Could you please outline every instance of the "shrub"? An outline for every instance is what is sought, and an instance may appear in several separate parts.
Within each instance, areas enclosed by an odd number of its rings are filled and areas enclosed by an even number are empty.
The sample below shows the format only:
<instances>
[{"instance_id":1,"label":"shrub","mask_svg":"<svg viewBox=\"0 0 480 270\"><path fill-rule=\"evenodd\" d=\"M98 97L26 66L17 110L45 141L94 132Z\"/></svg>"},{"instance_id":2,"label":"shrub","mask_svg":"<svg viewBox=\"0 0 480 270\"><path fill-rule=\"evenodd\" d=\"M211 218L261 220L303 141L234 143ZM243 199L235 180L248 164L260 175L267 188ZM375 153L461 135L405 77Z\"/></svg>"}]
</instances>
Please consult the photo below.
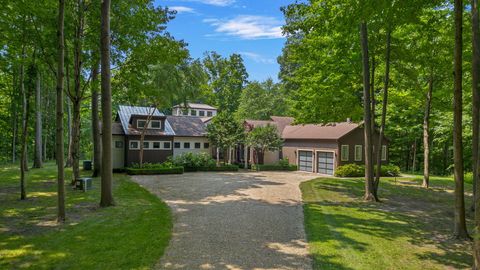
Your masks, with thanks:
<instances>
[{"instance_id":1,"label":"shrub","mask_svg":"<svg viewBox=\"0 0 480 270\"><path fill-rule=\"evenodd\" d=\"M347 165L339 166L335 171L335 176L340 177L360 177L365 175L365 170L364 166L359 165L355 164L345 164Z\"/></svg>"},{"instance_id":2,"label":"shrub","mask_svg":"<svg viewBox=\"0 0 480 270\"><path fill-rule=\"evenodd\" d=\"M220 166L200 167L196 170L199 171L237 171L239 170L239 166L235 165L222 165Z\"/></svg>"},{"instance_id":3,"label":"shrub","mask_svg":"<svg viewBox=\"0 0 480 270\"><path fill-rule=\"evenodd\" d=\"M185 171L196 171L199 169L197 168L206 167L213 167L217 166L215 161L209 154L205 153L192 153L188 152L175 157L169 157L168 162L170 162L175 166L183 166L185 169Z\"/></svg>"},{"instance_id":4,"label":"shrub","mask_svg":"<svg viewBox=\"0 0 480 270\"><path fill-rule=\"evenodd\" d=\"M281 159L280 161L275 164L253 164L251 168L253 169L251 170L262 171L296 171L298 166L294 165L290 165L289 160L287 159Z\"/></svg>"},{"instance_id":5,"label":"shrub","mask_svg":"<svg viewBox=\"0 0 480 270\"><path fill-rule=\"evenodd\" d=\"M126 170L127 174L132 175L151 175L172 174L183 174L184 170L184 168L180 166L181 167L163 168L159 167L155 168L127 168Z\"/></svg>"},{"instance_id":6,"label":"shrub","mask_svg":"<svg viewBox=\"0 0 480 270\"><path fill-rule=\"evenodd\" d=\"M345 164L347 165L339 166L335 171L335 176L340 177L360 177L365 175L365 166L361 165L353 164ZM381 168L381 176L399 176L400 174L400 168L395 165L390 164L386 165L382 165ZM374 173L376 170L376 166L374 166Z\"/></svg>"},{"instance_id":7,"label":"shrub","mask_svg":"<svg viewBox=\"0 0 480 270\"><path fill-rule=\"evenodd\" d=\"M171 162L167 161L163 163L144 163L142 168L139 167L141 166L137 163L133 163L130 168L139 169L149 169L168 168L172 168L176 166Z\"/></svg>"}]
</instances>

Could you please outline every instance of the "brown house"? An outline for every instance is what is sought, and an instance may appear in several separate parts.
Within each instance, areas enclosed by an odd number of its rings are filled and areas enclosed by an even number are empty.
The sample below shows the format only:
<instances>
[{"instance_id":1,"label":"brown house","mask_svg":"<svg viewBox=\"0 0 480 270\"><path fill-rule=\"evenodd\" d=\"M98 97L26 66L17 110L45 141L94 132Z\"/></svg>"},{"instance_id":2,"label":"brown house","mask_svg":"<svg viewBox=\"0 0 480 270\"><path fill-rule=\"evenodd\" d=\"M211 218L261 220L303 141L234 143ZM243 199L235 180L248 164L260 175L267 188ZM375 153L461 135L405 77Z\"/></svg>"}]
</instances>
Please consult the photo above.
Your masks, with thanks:
<instances>
[{"instance_id":1,"label":"brown house","mask_svg":"<svg viewBox=\"0 0 480 270\"><path fill-rule=\"evenodd\" d=\"M282 137L284 140L284 145L282 150L284 158L288 158L291 164L298 165L299 170L304 171L333 175L337 167L351 163L364 164L364 128L362 124L346 122L321 125L304 125L286 126L282 133ZM382 137L382 163L388 163L388 139ZM374 142L377 142L379 138L379 132L374 132Z\"/></svg>"}]
</instances>

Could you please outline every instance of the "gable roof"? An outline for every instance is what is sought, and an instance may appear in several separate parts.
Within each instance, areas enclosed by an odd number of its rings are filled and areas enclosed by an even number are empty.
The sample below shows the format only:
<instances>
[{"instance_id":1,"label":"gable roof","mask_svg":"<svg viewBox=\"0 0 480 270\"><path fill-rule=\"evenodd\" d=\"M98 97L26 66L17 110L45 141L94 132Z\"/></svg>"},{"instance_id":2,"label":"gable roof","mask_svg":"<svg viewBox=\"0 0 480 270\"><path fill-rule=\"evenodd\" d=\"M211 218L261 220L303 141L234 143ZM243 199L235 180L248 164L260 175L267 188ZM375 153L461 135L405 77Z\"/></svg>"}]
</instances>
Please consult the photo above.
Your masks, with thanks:
<instances>
[{"instance_id":1,"label":"gable roof","mask_svg":"<svg viewBox=\"0 0 480 270\"><path fill-rule=\"evenodd\" d=\"M184 116L167 116L167 120L171 123L176 136L197 137L201 137L206 136L206 128L205 124L200 117Z\"/></svg>"},{"instance_id":2,"label":"gable roof","mask_svg":"<svg viewBox=\"0 0 480 270\"><path fill-rule=\"evenodd\" d=\"M344 136L360 126L361 125L357 123L347 122L343 122L339 123L334 123L322 125L320 124L310 124L304 125L286 126L282 134L282 139L327 139L336 140Z\"/></svg>"},{"instance_id":3,"label":"gable roof","mask_svg":"<svg viewBox=\"0 0 480 270\"><path fill-rule=\"evenodd\" d=\"M123 130L126 135L139 135L141 132L134 128L129 124L130 118L134 115L140 115L147 116L152 113L152 108L148 107L130 106L120 105L119 107L118 114ZM171 136L175 135L175 134L170 124L169 124L167 120L165 122L165 127L164 131L152 130L147 130L146 133L148 135L166 135ZM155 111L153 113L154 116L166 116L160 112L155 107Z\"/></svg>"},{"instance_id":4,"label":"gable roof","mask_svg":"<svg viewBox=\"0 0 480 270\"><path fill-rule=\"evenodd\" d=\"M245 120L245 123L252 128L258 127L259 126L263 126L272 125L276 126L279 133L281 135L286 126L291 124L294 120L294 118L292 117L270 116L271 120Z\"/></svg>"},{"instance_id":5,"label":"gable roof","mask_svg":"<svg viewBox=\"0 0 480 270\"><path fill-rule=\"evenodd\" d=\"M212 106L206 104L196 103L187 103L187 107L193 109L203 109L212 110L216 110L216 108ZM179 104L172 107L174 108L178 108L178 107L182 108L185 107L184 104Z\"/></svg>"}]
</instances>

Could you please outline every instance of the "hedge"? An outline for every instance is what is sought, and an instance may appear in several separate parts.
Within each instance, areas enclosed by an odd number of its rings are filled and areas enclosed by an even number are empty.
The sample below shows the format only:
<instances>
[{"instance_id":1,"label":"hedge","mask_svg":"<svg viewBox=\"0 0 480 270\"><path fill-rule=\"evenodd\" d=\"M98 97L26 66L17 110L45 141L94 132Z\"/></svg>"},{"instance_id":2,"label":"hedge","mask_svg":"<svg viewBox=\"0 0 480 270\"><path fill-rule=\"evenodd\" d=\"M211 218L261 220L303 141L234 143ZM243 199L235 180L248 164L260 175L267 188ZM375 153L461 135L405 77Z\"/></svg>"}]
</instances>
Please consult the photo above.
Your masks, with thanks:
<instances>
[{"instance_id":1,"label":"hedge","mask_svg":"<svg viewBox=\"0 0 480 270\"><path fill-rule=\"evenodd\" d=\"M363 165L351 164L346 164L348 165L339 166L335 171L335 176L340 177L361 177L365 175L365 166ZM389 164L390 165L382 165L381 168L381 176L399 176L400 174L400 169L398 166ZM374 172L376 172L376 167L375 165Z\"/></svg>"},{"instance_id":2,"label":"hedge","mask_svg":"<svg viewBox=\"0 0 480 270\"><path fill-rule=\"evenodd\" d=\"M188 172L195 172L199 171L202 172L215 171L219 172L224 171L237 171L239 170L239 166L235 165L223 165L219 166L212 166L192 167L185 167L185 171Z\"/></svg>"},{"instance_id":3,"label":"hedge","mask_svg":"<svg viewBox=\"0 0 480 270\"><path fill-rule=\"evenodd\" d=\"M253 164L251 168L256 171L295 171L298 169L296 165L287 165L287 166L279 164L262 164L264 165L257 164Z\"/></svg>"},{"instance_id":4,"label":"hedge","mask_svg":"<svg viewBox=\"0 0 480 270\"><path fill-rule=\"evenodd\" d=\"M184 172L184 168L180 166L176 167L168 168L126 168L126 171L128 175L152 175L171 174L183 174Z\"/></svg>"}]
</instances>

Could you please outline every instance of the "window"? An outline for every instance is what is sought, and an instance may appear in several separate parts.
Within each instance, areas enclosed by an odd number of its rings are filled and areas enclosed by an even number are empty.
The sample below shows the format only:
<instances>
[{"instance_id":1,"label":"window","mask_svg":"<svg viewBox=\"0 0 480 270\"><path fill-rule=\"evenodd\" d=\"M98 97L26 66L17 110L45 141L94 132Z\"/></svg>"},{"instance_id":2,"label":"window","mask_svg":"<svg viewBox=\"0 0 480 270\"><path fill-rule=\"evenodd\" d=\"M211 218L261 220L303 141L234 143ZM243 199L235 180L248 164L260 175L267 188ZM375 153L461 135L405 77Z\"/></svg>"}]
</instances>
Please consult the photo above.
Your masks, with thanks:
<instances>
[{"instance_id":1,"label":"window","mask_svg":"<svg viewBox=\"0 0 480 270\"><path fill-rule=\"evenodd\" d=\"M361 145L355 145L355 161L362 161L363 150L363 146Z\"/></svg>"},{"instance_id":2,"label":"window","mask_svg":"<svg viewBox=\"0 0 480 270\"><path fill-rule=\"evenodd\" d=\"M213 115L212 111L207 111L207 116L209 117L213 116Z\"/></svg>"},{"instance_id":3,"label":"window","mask_svg":"<svg viewBox=\"0 0 480 270\"><path fill-rule=\"evenodd\" d=\"M349 145L342 145L341 148L341 160L344 161L348 161L349 159Z\"/></svg>"},{"instance_id":4,"label":"window","mask_svg":"<svg viewBox=\"0 0 480 270\"><path fill-rule=\"evenodd\" d=\"M183 110L183 114L184 116L188 116L188 110Z\"/></svg>"},{"instance_id":5,"label":"window","mask_svg":"<svg viewBox=\"0 0 480 270\"><path fill-rule=\"evenodd\" d=\"M150 147L150 142L146 141L144 141L143 144L143 148L145 149L149 149Z\"/></svg>"},{"instance_id":6,"label":"window","mask_svg":"<svg viewBox=\"0 0 480 270\"><path fill-rule=\"evenodd\" d=\"M382 145L382 149L381 156L382 161L386 161L387 159L387 147L386 145Z\"/></svg>"},{"instance_id":7,"label":"window","mask_svg":"<svg viewBox=\"0 0 480 270\"><path fill-rule=\"evenodd\" d=\"M115 141L115 148L123 148L123 141Z\"/></svg>"},{"instance_id":8,"label":"window","mask_svg":"<svg viewBox=\"0 0 480 270\"><path fill-rule=\"evenodd\" d=\"M200 142L196 142L195 145L195 149L200 149L201 147L201 143Z\"/></svg>"},{"instance_id":9,"label":"window","mask_svg":"<svg viewBox=\"0 0 480 270\"><path fill-rule=\"evenodd\" d=\"M150 123L150 128L155 129L161 129L161 121L157 120L152 120Z\"/></svg>"},{"instance_id":10,"label":"window","mask_svg":"<svg viewBox=\"0 0 480 270\"><path fill-rule=\"evenodd\" d=\"M184 149L190 149L190 143L188 142L184 142Z\"/></svg>"},{"instance_id":11,"label":"window","mask_svg":"<svg viewBox=\"0 0 480 270\"><path fill-rule=\"evenodd\" d=\"M130 147L128 148L135 150L135 149L139 149L139 142L137 141L130 141Z\"/></svg>"},{"instance_id":12,"label":"window","mask_svg":"<svg viewBox=\"0 0 480 270\"><path fill-rule=\"evenodd\" d=\"M153 149L160 149L160 142L153 142Z\"/></svg>"},{"instance_id":13,"label":"window","mask_svg":"<svg viewBox=\"0 0 480 270\"><path fill-rule=\"evenodd\" d=\"M144 128L146 125L146 120L137 120L137 128Z\"/></svg>"},{"instance_id":14,"label":"window","mask_svg":"<svg viewBox=\"0 0 480 270\"><path fill-rule=\"evenodd\" d=\"M175 142L174 144L174 148L179 149L181 148L181 146L180 142Z\"/></svg>"},{"instance_id":15,"label":"window","mask_svg":"<svg viewBox=\"0 0 480 270\"><path fill-rule=\"evenodd\" d=\"M204 148L207 149L209 148L209 143L204 143Z\"/></svg>"},{"instance_id":16,"label":"window","mask_svg":"<svg viewBox=\"0 0 480 270\"><path fill-rule=\"evenodd\" d=\"M199 116L201 117L205 116L205 111L199 111Z\"/></svg>"},{"instance_id":17,"label":"window","mask_svg":"<svg viewBox=\"0 0 480 270\"><path fill-rule=\"evenodd\" d=\"M169 142L164 142L163 144L163 148L166 149L171 149L171 143Z\"/></svg>"},{"instance_id":18,"label":"window","mask_svg":"<svg viewBox=\"0 0 480 270\"><path fill-rule=\"evenodd\" d=\"M190 115L192 116L196 116L197 115L197 111L195 110L190 110Z\"/></svg>"}]
</instances>

